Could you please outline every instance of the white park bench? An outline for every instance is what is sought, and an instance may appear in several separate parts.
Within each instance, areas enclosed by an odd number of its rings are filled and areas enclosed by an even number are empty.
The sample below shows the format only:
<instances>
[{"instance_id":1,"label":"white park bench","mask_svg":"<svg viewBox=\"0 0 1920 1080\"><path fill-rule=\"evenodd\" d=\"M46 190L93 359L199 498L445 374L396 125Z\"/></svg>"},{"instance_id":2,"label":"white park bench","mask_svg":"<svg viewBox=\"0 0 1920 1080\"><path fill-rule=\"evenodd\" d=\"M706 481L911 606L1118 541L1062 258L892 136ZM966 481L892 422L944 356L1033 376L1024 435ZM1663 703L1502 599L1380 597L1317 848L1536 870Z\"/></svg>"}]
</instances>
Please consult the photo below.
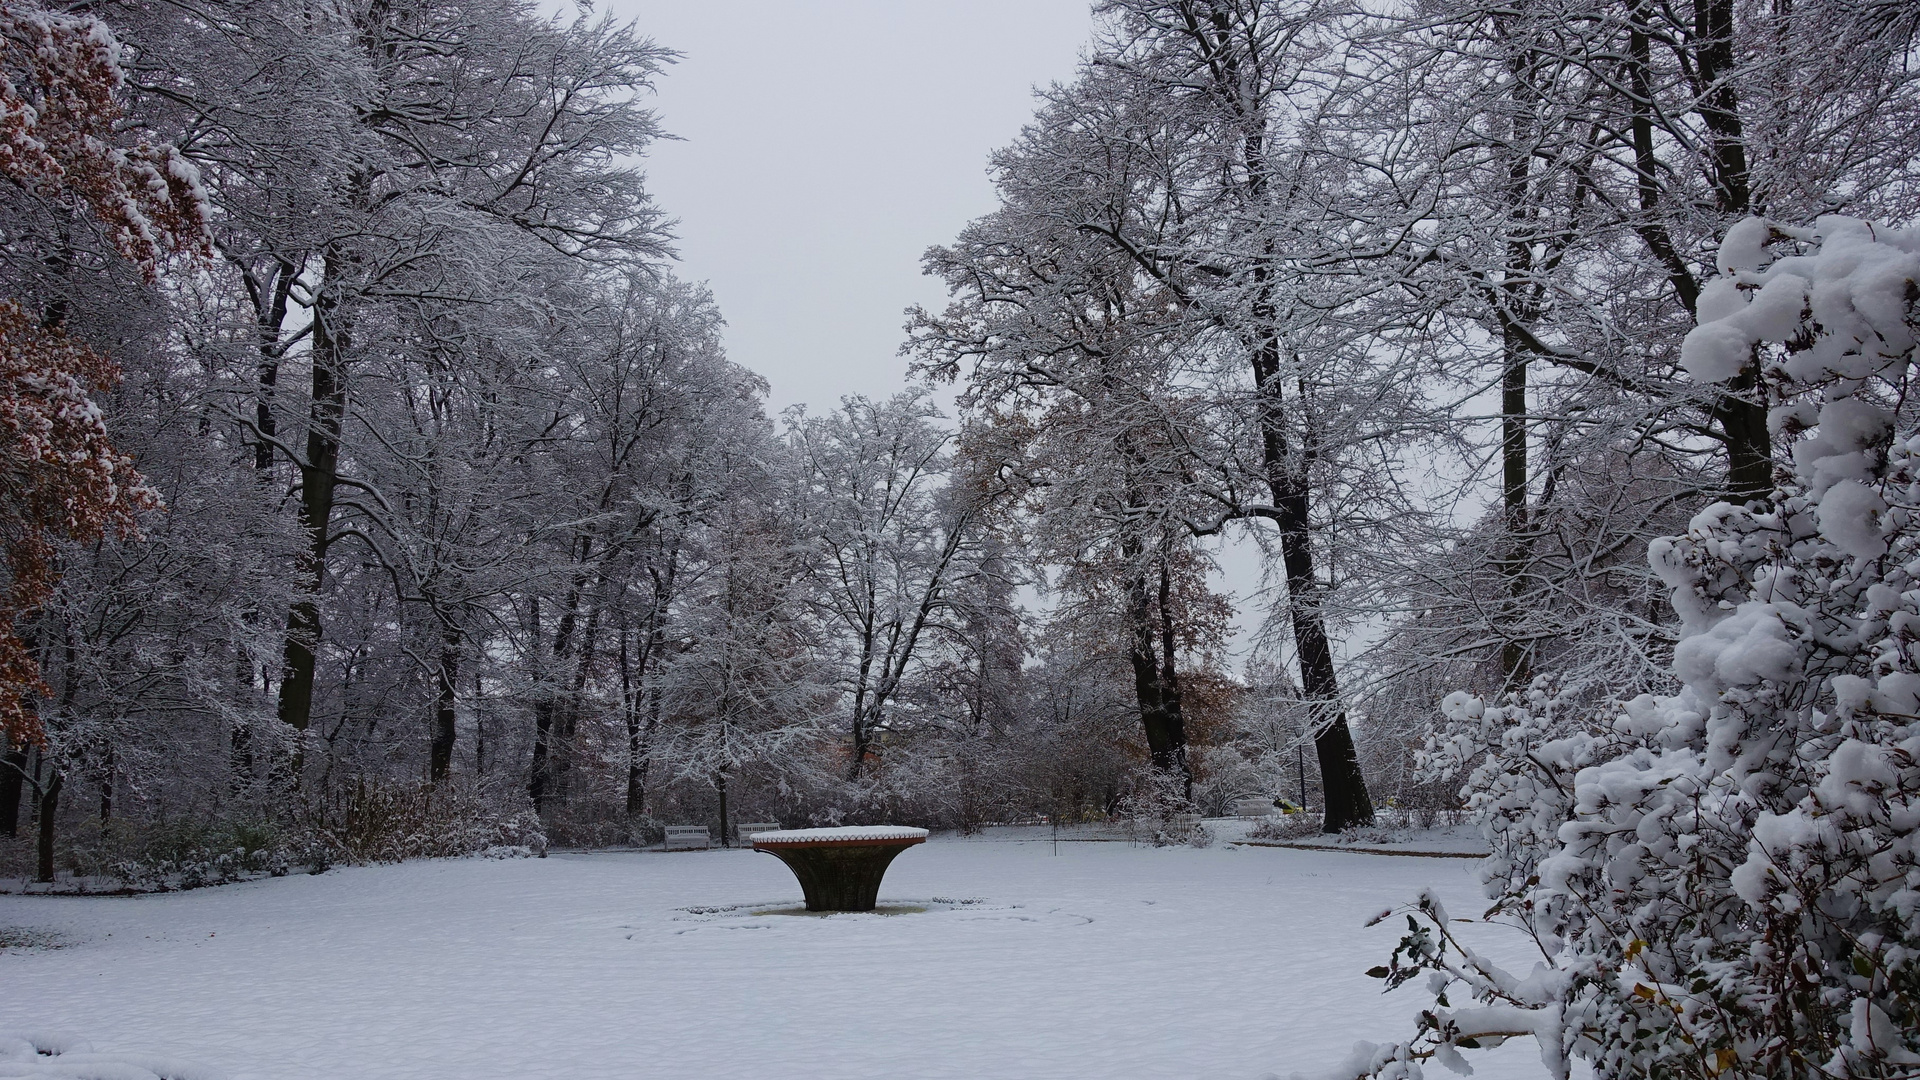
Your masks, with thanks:
<instances>
[{"instance_id":1,"label":"white park bench","mask_svg":"<svg viewBox=\"0 0 1920 1080\"><path fill-rule=\"evenodd\" d=\"M708 828L703 825L691 825L673 826L665 826L664 850L703 850L711 847L711 838Z\"/></svg>"},{"instance_id":2,"label":"white park bench","mask_svg":"<svg viewBox=\"0 0 1920 1080\"><path fill-rule=\"evenodd\" d=\"M756 833L780 831L781 827L778 822L757 822L753 823L741 823L736 826L736 835L737 845L741 847L752 847L751 836Z\"/></svg>"},{"instance_id":3,"label":"white park bench","mask_svg":"<svg viewBox=\"0 0 1920 1080\"><path fill-rule=\"evenodd\" d=\"M1244 818L1260 818L1272 815L1277 810L1272 800L1264 796L1241 798L1234 805L1233 816Z\"/></svg>"}]
</instances>

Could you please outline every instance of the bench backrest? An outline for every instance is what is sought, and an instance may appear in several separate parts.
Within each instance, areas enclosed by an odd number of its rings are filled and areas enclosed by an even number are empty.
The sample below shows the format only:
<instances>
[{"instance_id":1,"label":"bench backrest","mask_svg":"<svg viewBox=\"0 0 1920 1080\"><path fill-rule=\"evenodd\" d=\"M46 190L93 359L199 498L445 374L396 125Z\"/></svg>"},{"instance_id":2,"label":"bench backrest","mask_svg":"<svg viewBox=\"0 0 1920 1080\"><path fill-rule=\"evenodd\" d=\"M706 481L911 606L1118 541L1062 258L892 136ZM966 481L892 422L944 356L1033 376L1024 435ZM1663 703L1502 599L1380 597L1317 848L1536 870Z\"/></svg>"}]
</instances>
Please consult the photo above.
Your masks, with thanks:
<instances>
[{"instance_id":1,"label":"bench backrest","mask_svg":"<svg viewBox=\"0 0 1920 1080\"><path fill-rule=\"evenodd\" d=\"M707 826L691 825L683 826L666 826L665 831L665 846L670 849L699 847L703 848L711 845L711 837Z\"/></svg>"},{"instance_id":2,"label":"bench backrest","mask_svg":"<svg viewBox=\"0 0 1920 1080\"><path fill-rule=\"evenodd\" d=\"M752 823L741 823L736 826L736 836L739 843L746 845L751 844L751 837L754 833L778 831L782 827L776 822L756 822Z\"/></svg>"}]
</instances>

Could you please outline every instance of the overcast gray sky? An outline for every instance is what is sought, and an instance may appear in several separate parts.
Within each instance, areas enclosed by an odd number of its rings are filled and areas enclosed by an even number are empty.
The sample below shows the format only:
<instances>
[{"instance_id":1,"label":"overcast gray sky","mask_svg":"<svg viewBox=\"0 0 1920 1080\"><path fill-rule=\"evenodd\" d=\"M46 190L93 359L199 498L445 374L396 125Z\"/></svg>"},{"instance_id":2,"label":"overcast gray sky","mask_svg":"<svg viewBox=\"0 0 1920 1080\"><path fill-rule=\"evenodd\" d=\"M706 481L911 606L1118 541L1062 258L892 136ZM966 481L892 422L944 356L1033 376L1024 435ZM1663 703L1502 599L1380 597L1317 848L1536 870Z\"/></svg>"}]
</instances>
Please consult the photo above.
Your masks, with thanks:
<instances>
[{"instance_id":1,"label":"overcast gray sky","mask_svg":"<svg viewBox=\"0 0 1920 1080\"><path fill-rule=\"evenodd\" d=\"M769 379L773 414L797 402L823 412L848 393L882 397L905 386L905 359L898 356L905 307L944 304L944 288L919 273L920 255L996 205L985 167L990 152L1012 141L1034 111L1033 87L1069 79L1093 28L1088 0L602 0L606 9L684 56L662 78L655 103L666 129L682 141L657 143L646 161L650 187L664 211L679 219L680 276L710 284L725 318L728 355ZM1214 543L1223 570L1215 582L1249 600L1259 589L1259 559L1251 543ZM1244 657L1265 605L1254 603L1237 617L1230 651Z\"/></svg>"},{"instance_id":2,"label":"overcast gray sky","mask_svg":"<svg viewBox=\"0 0 1920 1080\"><path fill-rule=\"evenodd\" d=\"M995 205L985 168L989 152L1011 141L1034 110L1032 87L1069 78L1092 28L1088 0L616 0L602 9L634 21L642 32L685 55L661 80L656 104L666 129L684 141L657 144L646 162L651 188L663 210L679 219L680 276L710 284L727 322L728 355L770 380L772 411L802 402L818 413L851 392L883 397L904 385L905 363L897 354L906 306L943 303L943 289L919 273L919 256Z\"/></svg>"}]
</instances>

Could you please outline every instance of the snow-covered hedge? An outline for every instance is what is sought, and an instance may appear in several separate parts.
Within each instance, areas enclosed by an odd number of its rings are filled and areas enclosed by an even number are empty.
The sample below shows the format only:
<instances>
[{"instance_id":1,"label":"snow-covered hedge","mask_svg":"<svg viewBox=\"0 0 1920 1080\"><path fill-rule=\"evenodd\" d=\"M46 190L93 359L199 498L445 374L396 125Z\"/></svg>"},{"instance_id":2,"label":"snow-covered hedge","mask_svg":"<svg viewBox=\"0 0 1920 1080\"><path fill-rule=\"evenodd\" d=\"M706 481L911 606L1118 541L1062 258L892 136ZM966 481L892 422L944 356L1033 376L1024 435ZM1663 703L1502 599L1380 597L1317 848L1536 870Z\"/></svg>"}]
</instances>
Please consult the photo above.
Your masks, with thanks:
<instances>
[{"instance_id":1,"label":"snow-covered hedge","mask_svg":"<svg viewBox=\"0 0 1920 1080\"><path fill-rule=\"evenodd\" d=\"M1456 693L1444 702L1448 733L1429 747L1434 768L1466 775L1466 793L1496 850L1483 874L1495 911L1522 924L1539 944L1543 962L1524 976L1503 970L1459 945L1432 896L1406 910L1410 932L1378 975L1393 985L1424 975L1435 1000L1409 1042L1358 1048L1346 1074L1416 1078L1423 1060L1463 1066L1461 1051L1527 1035L1554 1078L1585 1058L1601 1076L1920 1076L1920 602L1920 438L1906 394L1916 338L1920 234L1829 216L1804 230L1752 217L1729 231L1681 360L1696 380L1727 380L1757 361L1777 448L1789 450L1773 496L1744 506L1717 503L1649 552L1683 624L1672 667L1683 688L1673 696L1641 696L1597 716L1563 717L1545 688L1494 704Z\"/></svg>"},{"instance_id":2,"label":"snow-covered hedge","mask_svg":"<svg viewBox=\"0 0 1920 1080\"><path fill-rule=\"evenodd\" d=\"M475 786L452 781L438 786L361 782L354 787L338 819L315 832L332 848L335 858L354 863L400 862L408 859L478 855L495 857L544 851L549 843L536 813L517 789L510 798L492 797Z\"/></svg>"},{"instance_id":3,"label":"snow-covered hedge","mask_svg":"<svg viewBox=\"0 0 1920 1080\"><path fill-rule=\"evenodd\" d=\"M487 792L472 784L455 781L434 786L358 781L320 820L285 821L267 815L183 817L146 821L123 819L85 822L67 832L59 857L60 877L49 886L30 886L35 892L170 891L299 872L320 873L334 863L383 863L418 858L481 856L493 858L527 857L546 851L548 838L522 791ZM31 868L29 843L20 840L0 850L0 881L11 875L24 887Z\"/></svg>"}]
</instances>

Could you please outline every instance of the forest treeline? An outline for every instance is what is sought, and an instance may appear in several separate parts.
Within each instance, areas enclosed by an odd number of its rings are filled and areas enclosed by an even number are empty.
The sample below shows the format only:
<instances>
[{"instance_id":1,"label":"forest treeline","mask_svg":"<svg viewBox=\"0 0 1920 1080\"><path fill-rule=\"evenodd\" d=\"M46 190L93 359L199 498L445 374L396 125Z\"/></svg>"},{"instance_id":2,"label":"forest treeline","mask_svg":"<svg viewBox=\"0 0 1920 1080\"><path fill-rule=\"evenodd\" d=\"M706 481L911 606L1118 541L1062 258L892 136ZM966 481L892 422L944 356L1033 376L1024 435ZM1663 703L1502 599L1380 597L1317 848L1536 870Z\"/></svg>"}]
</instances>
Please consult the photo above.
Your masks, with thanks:
<instances>
[{"instance_id":1,"label":"forest treeline","mask_svg":"<svg viewBox=\"0 0 1920 1080\"><path fill-rule=\"evenodd\" d=\"M990 162L999 206L925 257L952 303L908 314L904 364L959 391L957 416L941 416L928 389L769 417L763 380L726 358L714 298L675 275L671 216L644 188L645 150L666 132L646 99L676 57L639 26L506 0L106 2L58 12L8 0L0 24L0 289L29 337L115 363L84 378L121 471L91 496L112 511L92 523L26 500L32 433L5 410L11 638L17 709L0 775L0 834L40 824L40 872L170 859L208 837L315 831L356 855L646 839L664 821L901 822L964 827L991 820L1222 809L1239 796L1302 796L1329 831L1373 822L1376 805L1453 809L1458 785L1415 767L1449 690L1593 703L1667 689L1681 622L1645 553L1713 500L1766 497L1787 454L1760 366L1711 382L1682 371L1682 337L1729 302L1714 263L1722 235L1744 217L1916 219L1915 10L1894 0L1321 3L1314 0L1101 0L1077 75L1041 91L1029 126ZM1258 547L1266 591L1232 597L1211 572L1221 539ZM1264 627L1245 671L1228 666L1233 619ZM31 167L33 144L108 170ZM6 374L14 400L40 393L30 363Z\"/></svg>"}]
</instances>

